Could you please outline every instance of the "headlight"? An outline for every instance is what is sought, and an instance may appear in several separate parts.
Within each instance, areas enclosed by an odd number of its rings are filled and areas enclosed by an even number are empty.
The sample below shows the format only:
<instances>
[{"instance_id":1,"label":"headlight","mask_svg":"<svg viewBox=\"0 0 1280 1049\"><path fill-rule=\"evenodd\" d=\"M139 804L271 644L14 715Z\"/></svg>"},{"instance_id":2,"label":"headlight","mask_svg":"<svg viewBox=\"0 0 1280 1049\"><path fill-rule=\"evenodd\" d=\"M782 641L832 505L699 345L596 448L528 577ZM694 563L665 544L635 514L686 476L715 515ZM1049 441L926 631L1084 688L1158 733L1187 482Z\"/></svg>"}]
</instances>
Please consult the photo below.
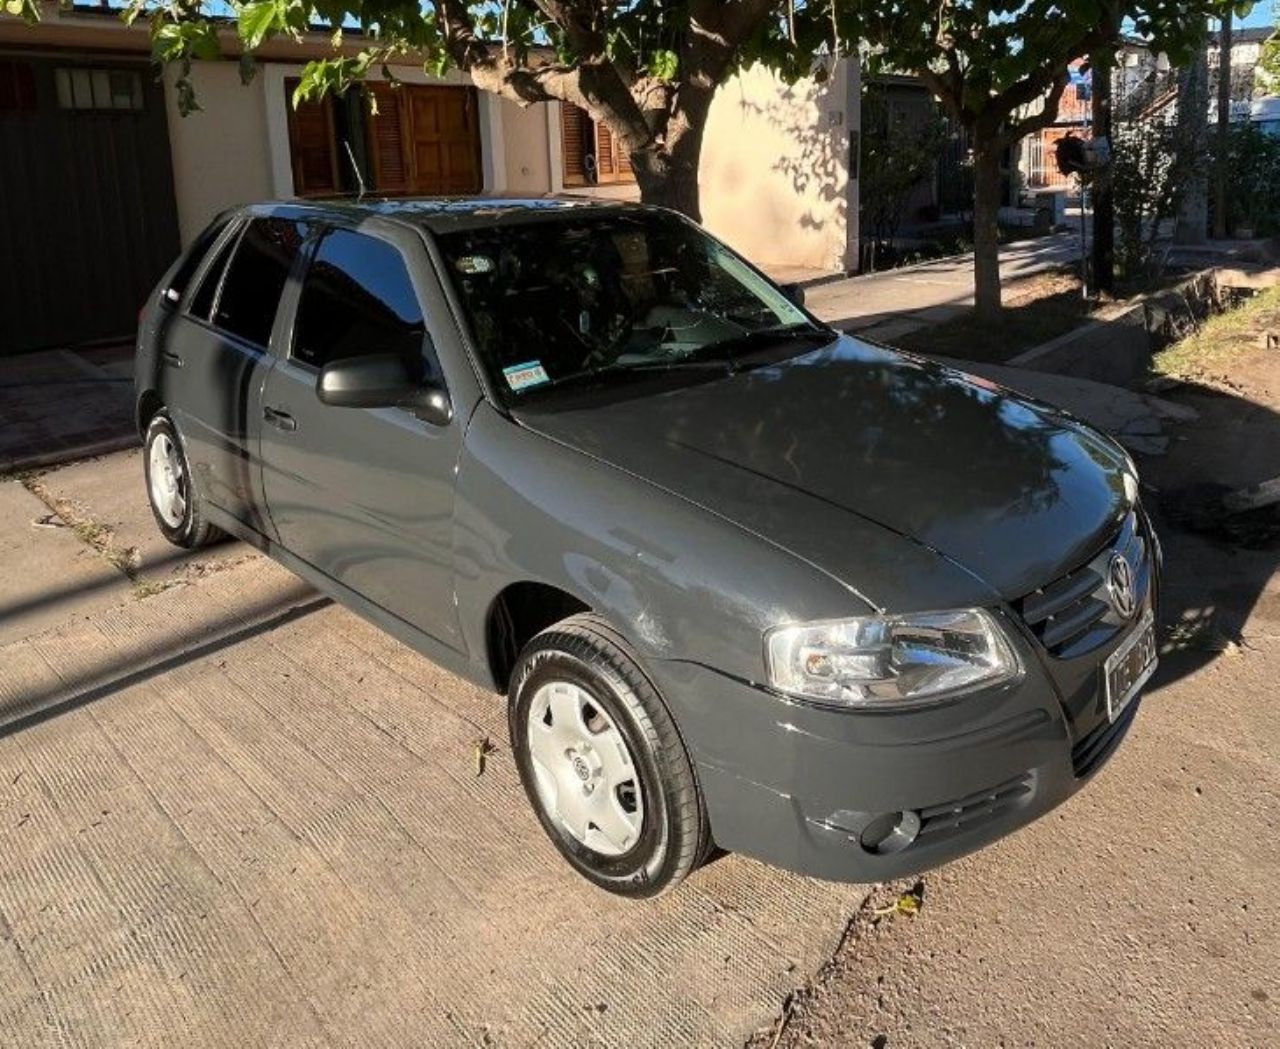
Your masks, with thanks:
<instances>
[{"instance_id":1,"label":"headlight","mask_svg":"<svg viewBox=\"0 0 1280 1049\"><path fill-rule=\"evenodd\" d=\"M1021 672L1018 659L994 618L987 611L977 609L890 616L870 616L776 628L765 635L768 679L773 688L786 694L837 707L871 708L935 700L1014 680Z\"/></svg>"}]
</instances>

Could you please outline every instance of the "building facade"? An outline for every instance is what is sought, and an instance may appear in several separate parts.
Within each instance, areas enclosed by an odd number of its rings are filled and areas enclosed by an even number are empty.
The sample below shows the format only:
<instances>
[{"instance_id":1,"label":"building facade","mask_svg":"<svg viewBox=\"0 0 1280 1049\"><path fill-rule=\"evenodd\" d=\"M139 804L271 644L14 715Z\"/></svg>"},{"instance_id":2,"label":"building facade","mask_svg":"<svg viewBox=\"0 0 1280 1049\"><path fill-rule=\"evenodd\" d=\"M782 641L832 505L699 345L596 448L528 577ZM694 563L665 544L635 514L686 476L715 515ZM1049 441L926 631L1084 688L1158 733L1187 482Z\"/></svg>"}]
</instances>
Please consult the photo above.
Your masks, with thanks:
<instances>
[{"instance_id":1,"label":"building facade","mask_svg":"<svg viewBox=\"0 0 1280 1049\"><path fill-rule=\"evenodd\" d=\"M555 102L524 107L475 89L460 72L434 79L410 61L392 69L397 86L375 79L369 85L376 107L360 91L293 108L291 94L307 60L331 54L328 36L266 43L251 82L242 83L234 31L223 33L224 61L195 62L191 77L200 109L184 118L178 112L175 71L156 72L145 27L124 27L113 10L48 4L38 26L0 16L0 271L14 278L0 281L0 353L128 337L140 303L170 260L221 210L246 201L358 194L398 195L567 193L638 198L634 177L606 129L595 125L583 111ZM858 206L853 151L859 120L857 61L842 60L827 75L788 86L760 67L747 70L720 88L705 132L701 179L703 224L762 266L809 272L846 271L856 266Z\"/></svg>"}]
</instances>

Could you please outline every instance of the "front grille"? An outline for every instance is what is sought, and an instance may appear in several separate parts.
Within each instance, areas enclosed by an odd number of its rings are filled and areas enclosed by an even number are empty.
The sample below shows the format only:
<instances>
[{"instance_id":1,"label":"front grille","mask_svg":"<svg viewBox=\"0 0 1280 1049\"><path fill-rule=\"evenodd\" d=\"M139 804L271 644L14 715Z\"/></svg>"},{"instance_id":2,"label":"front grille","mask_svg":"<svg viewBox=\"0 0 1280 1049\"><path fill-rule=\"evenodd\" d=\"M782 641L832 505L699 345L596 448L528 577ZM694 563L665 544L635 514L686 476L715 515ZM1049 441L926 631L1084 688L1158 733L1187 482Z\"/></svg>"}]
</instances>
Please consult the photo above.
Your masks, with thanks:
<instances>
[{"instance_id":1,"label":"front grille","mask_svg":"<svg viewBox=\"0 0 1280 1049\"><path fill-rule=\"evenodd\" d=\"M1132 620L1120 617L1111 606L1106 584L1107 572L1112 556L1119 553L1132 567L1139 604L1146 600L1151 580L1148 528L1136 509L1130 513L1113 539L1086 564L1015 602L1015 609L1052 656L1065 659L1085 654L1103 645L1128 626Z\"/></svg>"},{"instance_id":2,"label":"front grille","mask_svg":"<svg viewBox=\"0 0 1280 1049\"><path fill-rule=\"evenodd\" d=\"M1114 722L1104 722L1076 743L1072 750L1072 760L1075 777L1082 778L1089 775L1100 767L1117 747L1135 718L1140 701L1135 698Z\"/></svg>"},{"instance_id":3,"label":"front grille","mask_svg":"<svg viewBox=\"0 0 1280 1049\"><path fill-rule=\"evenodd\" d=\"M917 842L937 841L958 833L971 830L1013 808L1032 793L1032 772L1027 772L1001 784L954 801L921 809L919 813L921 821Z\"/></svg>"}]
</instances>

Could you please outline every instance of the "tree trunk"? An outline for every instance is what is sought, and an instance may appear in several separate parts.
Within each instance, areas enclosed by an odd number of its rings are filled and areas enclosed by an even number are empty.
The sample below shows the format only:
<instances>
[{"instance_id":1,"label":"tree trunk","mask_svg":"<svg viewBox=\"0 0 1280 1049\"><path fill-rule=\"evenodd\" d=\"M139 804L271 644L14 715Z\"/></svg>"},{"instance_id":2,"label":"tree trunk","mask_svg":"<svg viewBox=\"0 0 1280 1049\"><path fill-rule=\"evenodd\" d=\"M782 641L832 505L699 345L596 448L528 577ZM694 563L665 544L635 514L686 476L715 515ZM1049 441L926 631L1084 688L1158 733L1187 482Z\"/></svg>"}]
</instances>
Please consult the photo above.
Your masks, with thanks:
<instances>
[{"instance_id":1,"label":"tree trunk","mask_svg":"<svg viewBox=\"0 0 1280 1049\"><path fill-rule=\"evenodd\" d=\"M678 163L664 153L640 153L632 154L632 164L643 203L672 209L685 215L696 222L701 222L697 159L691 166L687 163Z\"/></svg>"},{"instance_id":2,"label":"tree trunk","mask_svg":"<svg viewBox=\"0 0 1280 1049\"><path fill-rule=\"evenodd\" d=\"M669 208L685 215L696 222L701 221L698 173L706 114L705 110L692 115L675 113L667 122L665 147L652 147L632 152L631 159L643 203Z\"/></svg>"},{"instance_id":3,"label":"tree trunk","mask_svg":"<svg viewBox=\"0 0 1280 1049\"><path fill-rule=\"evenodd\" d=\"M1220 22L1220 55L1218 68L1217 117L1215 164L1214 238L1225 239L1228 235L1228 158L1230 143L1232 83L1233 17L1229 9Z\"/></svg>"},{"instance_id":4,"label":"tree trunk","mask_svg":"<svg viewBox=\"0 0 1280 1049\"><path fill-rule=\"evenodd\" d=\"M998 134L974 130L974 196L975 310L978 321L988 324L998 323L1002 315L1001 288L999 265L999 239L998 214L1001 203L1001 146Z\"/></svg>"},{"instance_id":5,"label":"tree trunk","mask_svg":"<svg viewBox=\"0 0 1280 1049\"><path fill-rule=\"evenodd\" d=\"M1208 90L1208 54L1204 46L1200 46L1190 65L1180 72L1179 83L1177 161L1181 174L1183 188L1174 234L1174 243L1192 245L1205 243L1208 232L1208 184L1207 163L1209 95Z\"/></svg>"}]
</instances>

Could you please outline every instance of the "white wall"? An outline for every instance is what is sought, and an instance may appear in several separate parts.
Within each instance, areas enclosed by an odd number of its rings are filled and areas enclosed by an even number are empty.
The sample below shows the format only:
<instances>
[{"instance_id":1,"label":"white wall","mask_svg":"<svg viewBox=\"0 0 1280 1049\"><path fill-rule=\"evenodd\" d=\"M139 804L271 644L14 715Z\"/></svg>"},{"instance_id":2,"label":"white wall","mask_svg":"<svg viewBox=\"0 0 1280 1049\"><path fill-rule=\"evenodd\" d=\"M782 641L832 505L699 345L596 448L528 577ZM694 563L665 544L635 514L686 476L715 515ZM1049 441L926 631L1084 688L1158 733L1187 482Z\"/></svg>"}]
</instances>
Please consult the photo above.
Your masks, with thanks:
<instances>
[{"instance_id":1,"label":"white wall","mask_svg":"<svg viewBox=\"0 0 1280 1049\"><path fill-rule=\"evenodd\" d=\"M267 114L262 80L258 77L247 86L241 84L237 63L227 62L201 62L193 64L192 79L201 110L184 117L178 115L175 69L165 73L165 100L180 231L183 244L189 243L219 211L236 204L271 198L274 194L271 165L267 150Z\"/></svg>"}]
</instances>

